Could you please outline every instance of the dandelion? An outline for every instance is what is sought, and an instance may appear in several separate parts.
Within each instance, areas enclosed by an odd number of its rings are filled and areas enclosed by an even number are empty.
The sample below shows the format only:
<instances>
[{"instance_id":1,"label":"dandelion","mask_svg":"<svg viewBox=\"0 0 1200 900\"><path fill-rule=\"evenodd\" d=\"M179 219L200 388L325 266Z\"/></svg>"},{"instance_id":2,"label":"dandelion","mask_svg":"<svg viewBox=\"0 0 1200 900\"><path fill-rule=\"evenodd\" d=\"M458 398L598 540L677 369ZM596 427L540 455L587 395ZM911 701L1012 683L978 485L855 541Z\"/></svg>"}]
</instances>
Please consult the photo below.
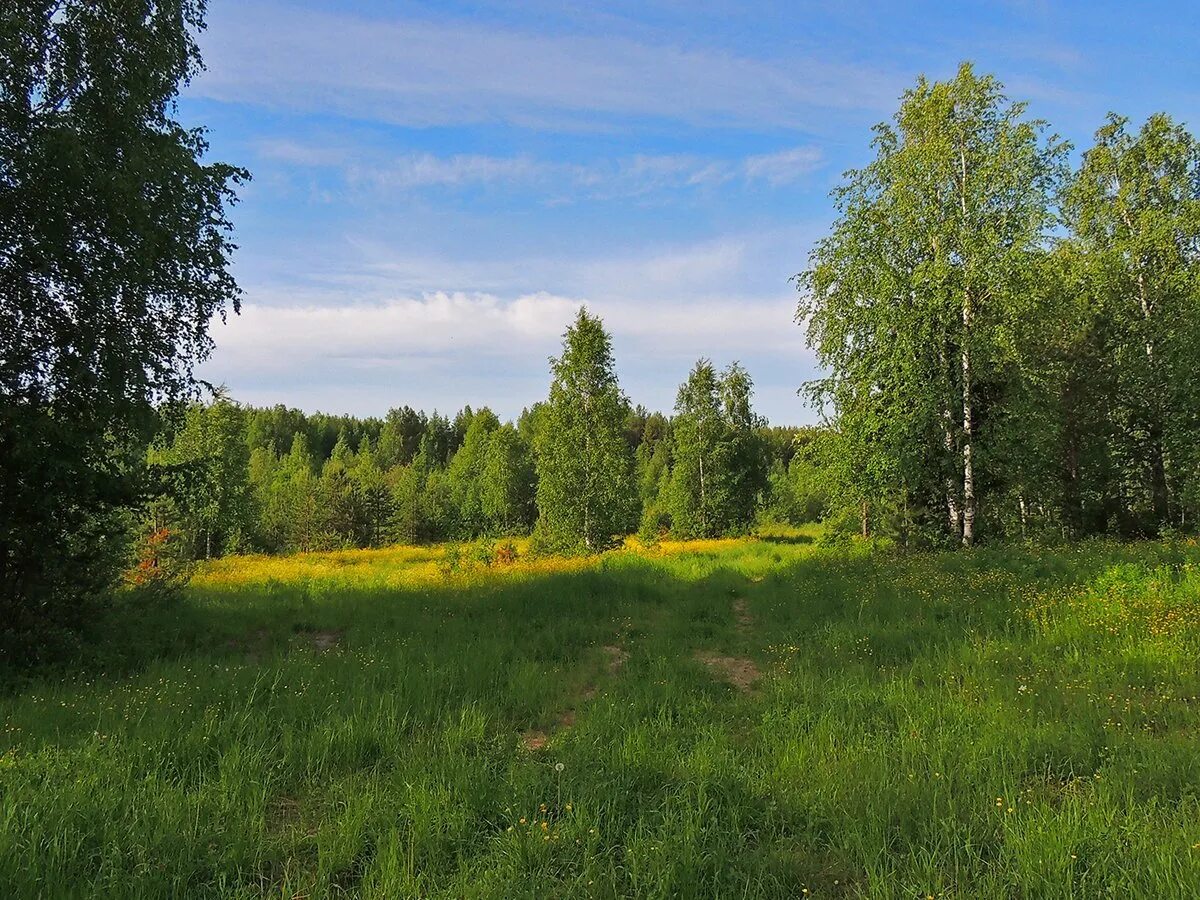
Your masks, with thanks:
<instances>
[{"instance_id":1,"label":"dandelion","mask_svg":"<svg viewBox=\"0 0 1200 900\"><path fill-rule=\"evenodd\" d=\"M558 762L555 766L555 771L559 773L563 772L565 768L564 763Z\"/></svg>"}]
</instances>

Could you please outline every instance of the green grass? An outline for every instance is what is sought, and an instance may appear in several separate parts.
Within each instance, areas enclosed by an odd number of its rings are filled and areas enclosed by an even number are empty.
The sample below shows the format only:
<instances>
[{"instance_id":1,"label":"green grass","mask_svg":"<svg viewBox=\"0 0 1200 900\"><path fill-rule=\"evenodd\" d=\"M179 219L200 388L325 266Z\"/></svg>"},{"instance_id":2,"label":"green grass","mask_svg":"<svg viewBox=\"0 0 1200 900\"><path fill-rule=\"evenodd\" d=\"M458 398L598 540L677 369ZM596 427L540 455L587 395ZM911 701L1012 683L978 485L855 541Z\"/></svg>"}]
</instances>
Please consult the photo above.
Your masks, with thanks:
<instances>
[{"instance_id":1,"label":"green grass","mask_svg":"<svg viewBox=\"0 0 1200 900\"><path fill-rule=\"evenodd\" d=\"M16 897L959 897L1200 897L1200 550L1194 546L1089 544L1053 551L1016 549L902 557L862 549L821 549L802 534L671 548L664 554L613 553L598 560L438 575L435 554L413 551L225 561L197 578L180 604L114 620L83 674L20 685L0 700L0 896ZM754 663L763 674L751 691L740 691L695 657L697 651Z\"/></svg>"}]
</instances>

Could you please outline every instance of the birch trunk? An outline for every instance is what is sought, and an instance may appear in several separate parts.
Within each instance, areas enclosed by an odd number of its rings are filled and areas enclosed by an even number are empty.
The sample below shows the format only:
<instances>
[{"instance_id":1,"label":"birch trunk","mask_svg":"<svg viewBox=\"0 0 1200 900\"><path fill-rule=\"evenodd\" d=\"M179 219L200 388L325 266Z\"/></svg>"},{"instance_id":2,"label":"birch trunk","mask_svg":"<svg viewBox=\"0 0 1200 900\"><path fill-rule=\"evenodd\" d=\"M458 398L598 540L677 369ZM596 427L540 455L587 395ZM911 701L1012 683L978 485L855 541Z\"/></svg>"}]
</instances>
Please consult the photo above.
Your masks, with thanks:
<instances>
[{"instance_id":1,"label":"birch trunk","mask_svg":"<svg viewBox=\"0 0 1200 900\"><path fill-rule=\"evenodd\" d=\"M971 547L974 540L974 525L976 513L976 502L973 463L973 406L971 392L971 359L967 341L970 331L971 309L969 292L965 295L963 308L964 344L962 352L963 429L963 497L962 520L962 546Z\"/></svg>"},{"instance_id":2,"label":"birch trunk","mask_svg":"<svg viewBox=\"0 0 1200 900\"><path fill-rule=\"evenodd\" d=\"M1149 454L1151 469L1151 490L1155 516L1161 524L1170 520L1170 504L1169 491L1166 476L1166 464L1163 437L1162 419L1157 409L1152 406L1149 412ZM1139 271L1137 277L1139 301L1144 320L1148 326L1153 317L1153 308L1149 298L1143 273ZM1155 346L1152 338L1148 334L1145 344L1145 351L1151 379L1155 383ZM1157 404L1157 398L1153 398L1150 403Z\"/></svg>"},{"instance_id":3,"label":"birch trunk","mask_svg":"<svg viewBox=\"0 0 1200 900\"><path fill-rule=\"evenodd\" d=\"M962 546L969 547L973 545L976 504L973 465L973 411L971 381L971 359L970 352L973 311L972 306L972 297L968 274L968 284L964 289L962 310L961 363L963 409L962 418L963 449ZM968 172L964 145L960 139L959 148L961 173L960 194L960 206L964 227L968 218L967 188Z\"/></svg>"},{"instance_id":4,"label":"birch trunk","mask_svg":"<svg viewBox=\"0 0 1200 900\"><path fill-rule=\"evenodd\" d=\"M956 495L957 491L954 478L948 474L945 480L946 503L949 527L952 538L957 540L961 537L962 521ZM949 408L944 408L943 413L944 424L943 429L944 444L948 457L953 460L956 456L952 431L952 415Z\"/></svg>"},{"instance_id":5,"label":"birch trunk","mask_svg":"<svg viewBox=\"0 0 1200 900\"><path fill-rule=\"evenodd\" d=\"M1170 500L1166 474L1166 464L1163 443L1163 422L1158 410L1152 407L1148 411L1149 451L1152 500L1155 516L1161 524L1170 520ZM1154 307L1146 284L1145 273L1139 260L1134 262L1138 268L1136 279L1139 306L1147 327L1154 317ZM1155 383L1155 345L1151 335L1147 334L1144 346L1151 381ZM1136 230L1127 210L1122 207L1121 216L1131 236L1135 234ZM1119 192L1120 184L1118 179L1117 186Z\"/></svg>"}]
</instances>

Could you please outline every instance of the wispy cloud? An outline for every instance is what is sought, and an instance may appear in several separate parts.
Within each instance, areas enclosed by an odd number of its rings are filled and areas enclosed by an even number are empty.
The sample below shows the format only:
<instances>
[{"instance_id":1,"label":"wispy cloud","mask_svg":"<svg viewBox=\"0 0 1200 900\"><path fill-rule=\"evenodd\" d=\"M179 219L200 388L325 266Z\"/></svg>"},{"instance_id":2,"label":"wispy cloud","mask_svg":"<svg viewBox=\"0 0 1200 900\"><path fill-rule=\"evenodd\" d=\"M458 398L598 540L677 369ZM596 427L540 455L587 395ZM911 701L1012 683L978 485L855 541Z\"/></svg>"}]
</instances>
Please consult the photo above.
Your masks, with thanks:
<instances>
[{"instance_id":1,"label":"wispy cloud","mask_svg":"<svg viewBox=\"0 0 1200 900\"><path fill-rule=\"evenodd\" d=\"M816 147L798 147L777 152L749 157L744 161L742 168L747 179L761 179L774 186L791 183L814 169L821 162L821 153Z\"/></svg>"},{"instance_id":2,"label":"wispy cloud","mask_svg":"<svg viewBox=\"0 0 1200 900\"><path fill-rule=\"evenodd\" d=\"M479 154L436 155L429 153L410 153L387 157L329 145L307 145L294 141L269 140L259 142L257 148L260 158L293 166L335 169L350 190L385 191L412 191L429 188L510 187L539 190L560 199L564 193L574 192L593 197L634 196L659 190L710 187L734 181L750 182L761 181L775 187L795 182L818 167L823 156L816 146L799 146L770 153L729 160L682 154L641 154L619 159L579 164L535 159L529 156L503 157Z\"/></svg>"},{"instance_id":3,"label":"wispy cloud","mask_svg":"<svg viewBox=\"0 0 1200 900\"><path fill-rule=\"evenodd\" d=\"M457 187L494 184L525 184L541 180L557 167L522 157L506 158L473 154L463 154L444 157L424 153L399 156L384 164L354 164L346 168L345 175L348 183L353 187L405 190L430 187Z\"/></svg>"},{"instance_id":4,"label":"wispy cloud","mask_svg":"<svg viewBox=\"0 0 1200 900\"><path fill-rule=\"evenodd\" d=\"M898 79L872 67L807 56L775 61L706 48L681 47L623 37L528 32L459 21L373 18L284 7L253 1L213 5L204 47L209 70L192 87L193 94L214 99L301 111L323 111L361 119L415 126L499 122L564 129L631 116L713 125L755 125L817 128L829 110L886 109L892 101Z\"/></svg>"}]
</instances>

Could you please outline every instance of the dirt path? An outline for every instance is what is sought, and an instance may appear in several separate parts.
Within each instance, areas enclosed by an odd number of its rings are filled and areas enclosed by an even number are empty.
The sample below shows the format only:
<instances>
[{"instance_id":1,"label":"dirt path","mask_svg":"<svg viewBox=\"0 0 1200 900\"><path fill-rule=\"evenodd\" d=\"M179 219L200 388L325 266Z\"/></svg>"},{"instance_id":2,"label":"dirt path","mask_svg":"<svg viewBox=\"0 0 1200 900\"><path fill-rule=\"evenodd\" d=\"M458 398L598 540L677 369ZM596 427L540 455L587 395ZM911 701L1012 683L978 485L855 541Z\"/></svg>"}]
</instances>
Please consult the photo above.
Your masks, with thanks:
<instances>
[{"instance_id":1,"label":"dirt path","mask_svg":"<svg viewBox=\"0 0 1200 900\"><path fill-rule=\"evenodd\" d=\"M577 707L573 705L560 713L551 734L539 729L527 730L520 735L520 744L527 752L536 752L542 750L549 742L553 733L557 733L574 727L578 716ZM604 670L608 678L616 678L629 660L629 652L619 645L611 644L602 647L605 657ZM593 700L599 692L599 687L594 680L585 685L579 696L580 704Z\"/></svg>"}]
</instances>

